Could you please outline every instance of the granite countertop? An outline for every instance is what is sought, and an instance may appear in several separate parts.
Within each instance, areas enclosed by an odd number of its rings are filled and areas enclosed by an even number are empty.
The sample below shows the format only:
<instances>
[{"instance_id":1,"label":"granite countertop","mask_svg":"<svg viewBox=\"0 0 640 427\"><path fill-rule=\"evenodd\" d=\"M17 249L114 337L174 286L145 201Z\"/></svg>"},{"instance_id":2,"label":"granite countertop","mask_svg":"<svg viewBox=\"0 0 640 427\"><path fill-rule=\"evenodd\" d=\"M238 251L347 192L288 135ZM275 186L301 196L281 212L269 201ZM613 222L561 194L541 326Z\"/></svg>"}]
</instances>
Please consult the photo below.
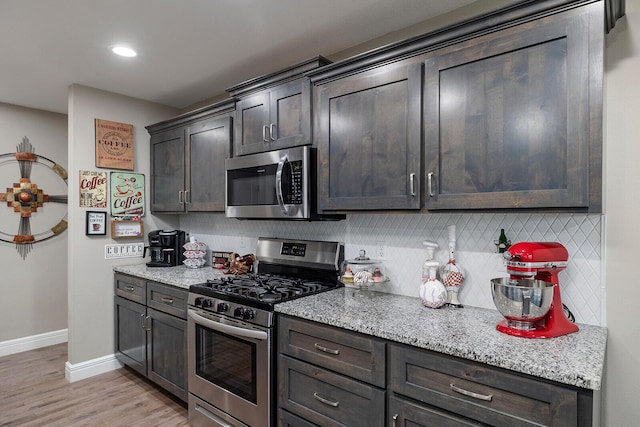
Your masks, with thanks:
<instances>
[{"instance_id":1,"label":"granite countertop","mask_svg":"<svg viewBox=\"0 0 640 427\"><path fill-rule=\"evenodd\" d=\"M494 326L504 318L495 310L466 306L461 309L450 308L430 309L423 306L418 298L370 291L363 292L353 288L340 288L274 305L276 312L290 315L466 359L586 389L597 390L601 389L607 334L606 328L579 324L580 330L576 333L550 339L530 339L511 336L497 331ZM114 271L186 289L191 285L222 276L224 271L207 267L191 269L184 266L170 267L148 267L144 264L114 266Z\"/></svg>"},{"instance_id":2,"label":"granite countertop","mask_svg":"<svg viewBox=\"0 0 640 427\"><path fill-rule=\"evenodd\" d=\"M418 298L376 292L360 291L353 288L340 288L330 291L274 305L277 312L294 316L466 359L586 389L597 390L601 389L607 333L606 328L579 324L580 330L575 333L551 339L532 339L510 336L497 331L494 326L503 319L498 311L474 307L429 309L423 306Z\"/></svg>"},{"instance_id":3,"label":"granite countertop","mask_svg":"<svg viewBox=\"0 0 640 427\"><path fill-rule=\"evenodd\" d=\"M162 283L171 285L185 289L188 289L190 285L204 283L208 279L214 279L223 275L223 270L214 269L210 266L194 269L182 265L174 267L149 267L145 264L134 264L132 265L124 265L114 266L114 271Z\"/></svg>"}]
</instances>

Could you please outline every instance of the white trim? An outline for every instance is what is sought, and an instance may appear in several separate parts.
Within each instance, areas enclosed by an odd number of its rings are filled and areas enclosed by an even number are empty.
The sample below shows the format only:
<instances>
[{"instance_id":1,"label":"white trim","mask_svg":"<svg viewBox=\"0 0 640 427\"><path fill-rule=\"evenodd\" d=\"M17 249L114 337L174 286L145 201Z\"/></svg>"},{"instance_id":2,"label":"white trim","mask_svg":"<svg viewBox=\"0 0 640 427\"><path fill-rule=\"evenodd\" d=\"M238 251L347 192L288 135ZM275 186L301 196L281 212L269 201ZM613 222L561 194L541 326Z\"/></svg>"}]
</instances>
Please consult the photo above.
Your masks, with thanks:
<instances>
[{"instance_id":1,"label":"white trim","mask_svg":"<svg viewBox=\"0 0 640 427\"><path fill-rule=\"evenodd\" d=\"M71 383L120 368L123 366L116 358L114 354L112 354L72 365L68 360L65 364L65 378Z\"/></svg>"},{"instance_id":2,"label":"white trim","mask_svg":"<svg viewBox=\"0 0 640 427\"><path fill-rule=\"evenodd\" d=\"M13 354L36 349L53 345L63 343L68 341L68 332L67 328L62 330L54 331L36 335L0 342L0 357Z\"/></svg>"}]
</instances>

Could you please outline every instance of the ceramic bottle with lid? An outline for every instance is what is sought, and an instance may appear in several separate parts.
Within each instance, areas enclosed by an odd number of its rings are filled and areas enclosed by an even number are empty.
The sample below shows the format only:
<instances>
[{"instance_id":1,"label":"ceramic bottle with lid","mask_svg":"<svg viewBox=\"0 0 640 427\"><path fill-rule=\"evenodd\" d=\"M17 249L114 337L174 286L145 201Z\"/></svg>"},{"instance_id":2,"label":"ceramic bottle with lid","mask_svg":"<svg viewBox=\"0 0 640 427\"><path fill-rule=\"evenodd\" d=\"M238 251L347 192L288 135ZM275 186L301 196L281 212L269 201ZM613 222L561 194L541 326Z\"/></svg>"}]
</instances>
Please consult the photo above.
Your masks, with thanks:
<instances>
[{"instance_id":1,"label":"ceramic bottle with lid","mask_svg":"<svg viewBox=\"0 0 640 427\"><path fill-rule=\"evenodd\" d=\"M427 258L423 264L422 273L422 281L420 287L419 295L423 305L430 308L439 308L445 304L447 297L447 292L445 287L437 278L437 273L440 263L433 259L435 249L439 247L437 243L430 241L424 241L423 243L427 248Z\"/></svg>"}]
</instances>

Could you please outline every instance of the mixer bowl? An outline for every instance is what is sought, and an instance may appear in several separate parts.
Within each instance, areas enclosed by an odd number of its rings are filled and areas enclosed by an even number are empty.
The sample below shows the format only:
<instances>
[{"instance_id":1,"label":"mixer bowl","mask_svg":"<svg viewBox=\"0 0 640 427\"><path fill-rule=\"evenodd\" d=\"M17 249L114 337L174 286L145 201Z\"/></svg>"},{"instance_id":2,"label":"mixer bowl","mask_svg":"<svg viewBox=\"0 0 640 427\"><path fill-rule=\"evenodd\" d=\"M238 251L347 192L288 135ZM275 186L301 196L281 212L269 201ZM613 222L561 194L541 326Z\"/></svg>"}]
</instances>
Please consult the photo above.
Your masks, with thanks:
<instances>
[{"instance_id":1,"label":"mixer bowl","mask_svg":"<svg viewBox=\"0 0 640 427\"><path fill-rule=\"evenodd\" d=\"M545 281L532 279L511 279L506 277L504 278L496 278L491 280L491 285L493 300L498 311L510 322L514 322L534 323L544 318L548 312L552 304L554 291L553 284Z\"/></svg>"}]
</instances>

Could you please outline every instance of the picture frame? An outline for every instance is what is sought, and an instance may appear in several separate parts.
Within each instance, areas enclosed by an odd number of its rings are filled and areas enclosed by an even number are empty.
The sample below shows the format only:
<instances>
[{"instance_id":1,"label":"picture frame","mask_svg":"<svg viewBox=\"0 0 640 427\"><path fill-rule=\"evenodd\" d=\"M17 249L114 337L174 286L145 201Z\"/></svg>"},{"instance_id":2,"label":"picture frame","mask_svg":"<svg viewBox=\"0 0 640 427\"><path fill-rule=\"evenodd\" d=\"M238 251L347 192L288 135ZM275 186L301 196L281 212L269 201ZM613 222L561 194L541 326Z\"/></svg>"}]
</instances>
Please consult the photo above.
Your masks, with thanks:
<instances>
[{"instance_id":1,"label":"picture frame","mask_svg":"<svg viewBox=\"0 0 640 427\"><path fill-rule=\"evenodd\" d=\"M106 235L107 212L101 211L86 211L86 219L85 234L89 236L90 235Z\"/></svg>"},{"instance_id":2,"label":"picture frame","mask_svg":"<svg viewBox=\"0 0 640 427\"><path fill-rule=\"evenodd\" d=\"M145 178L144 174L137 173L119 172L111 172L110 177L110 213L112 217L132 219L136 217L143 217L145 214Z\"/></svg>"},{"instance_id":3,"label":"picture frame","mask_svg":"<svg viewBox=\"0 0 640 427\"><path fill-rule=\"evenodd\" d=\"M95 159L96 167L103 168L126 170L134 170L134 129L132 124L121 123L95 118Z\"/></svg>"}]
</instances>

